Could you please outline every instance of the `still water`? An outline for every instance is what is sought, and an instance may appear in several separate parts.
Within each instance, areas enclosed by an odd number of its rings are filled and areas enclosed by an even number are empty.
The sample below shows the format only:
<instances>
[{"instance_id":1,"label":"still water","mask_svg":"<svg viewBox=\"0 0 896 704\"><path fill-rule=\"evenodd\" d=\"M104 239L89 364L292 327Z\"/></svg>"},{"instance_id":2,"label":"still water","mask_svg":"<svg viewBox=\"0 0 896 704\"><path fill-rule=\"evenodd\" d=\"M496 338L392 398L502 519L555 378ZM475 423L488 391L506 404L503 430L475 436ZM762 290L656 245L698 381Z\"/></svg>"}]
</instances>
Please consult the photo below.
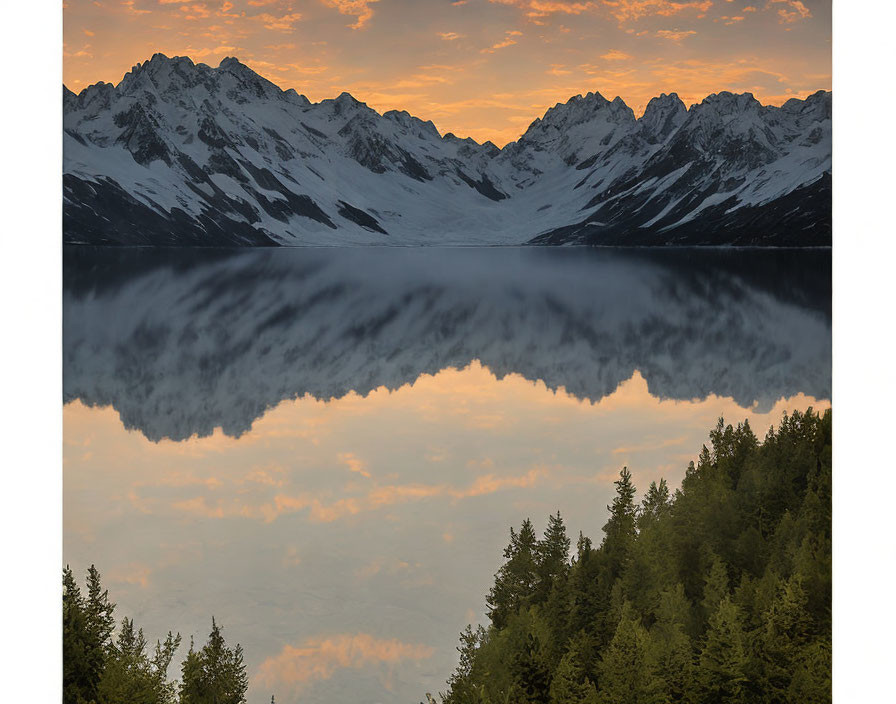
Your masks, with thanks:
<instances>
[{"instance_id":1,"label":"still water","mask_svg":"<svg viewBox=\"0 0 896 704\"><path fill-rule=\"evenodd\" d=\"M133 616L154 640L170 628L203 643L214 614L229 642L243 644L251 680L249 702L372 702L417 702L441 689L456 663L457 633L468 623L485 622L484 602L512 526L531 516L540 532L548 514L560 510L573 537L581 530L599 542L619 469L627 464L639 489L664 476L675 489L718 418L749 422L760 437L786 410L828 407L831 381L830 251L462 249L120 250L73 248L64 252L64 559L79 573L96 562L121 616Z\"/></svg>"}]
</instances>

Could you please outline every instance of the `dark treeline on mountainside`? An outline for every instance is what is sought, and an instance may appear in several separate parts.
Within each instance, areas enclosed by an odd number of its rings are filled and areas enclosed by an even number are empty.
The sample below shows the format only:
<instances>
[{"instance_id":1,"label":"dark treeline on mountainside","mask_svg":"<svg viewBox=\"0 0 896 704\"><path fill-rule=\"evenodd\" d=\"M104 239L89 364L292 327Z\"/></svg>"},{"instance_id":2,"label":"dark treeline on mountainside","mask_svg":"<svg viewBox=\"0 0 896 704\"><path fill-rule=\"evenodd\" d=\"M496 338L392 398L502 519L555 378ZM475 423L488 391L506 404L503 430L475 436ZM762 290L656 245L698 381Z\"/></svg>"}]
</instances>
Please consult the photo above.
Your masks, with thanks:
<instances>
[{"instance_id":1,"label":"dark treeline on mountainside","mask_svg":"<svg viewBox=\"0 0 896 704\"><path fill-rule=\"evenodd\" d=\"M180 683L168 679L168 670L182 637L169 631L163 643L158 641L150 653L142 628L137 630L132 619L123 618L116 632L113 614L115 607L101 583L99 572L92 564L87 573L87 594L82 593L70 569L66 567L63 572L62 624L63 628L63 704L245 704L248 682L241 645L231 648L226 645L219 625L212 618L212 630L205 645L197 649L191 640L189 651L182 665Z\"/></svg>"},{"instance_id":2,"label":"dark treeline on mountainside","mask_svg":"<svg viewBox=\"0 0 896 704\"><path fill-rule=\"evenodd\" d=\"M787 416L759 442L746 422L735 427L718 422L696 465L690 463L680 489L671 494L664 480L653 484L639 504L629 471L623 467L600 547L580 533L574 557L569 559L570 541L559 513L551 517L541 540L528 519L512 535L487 600L490 626L466 629L461 635L459 666L448 682L445 704L635 704L815 703L831 701L831 412L819 415L810 410Z\"/></svg>"}]
</instances>

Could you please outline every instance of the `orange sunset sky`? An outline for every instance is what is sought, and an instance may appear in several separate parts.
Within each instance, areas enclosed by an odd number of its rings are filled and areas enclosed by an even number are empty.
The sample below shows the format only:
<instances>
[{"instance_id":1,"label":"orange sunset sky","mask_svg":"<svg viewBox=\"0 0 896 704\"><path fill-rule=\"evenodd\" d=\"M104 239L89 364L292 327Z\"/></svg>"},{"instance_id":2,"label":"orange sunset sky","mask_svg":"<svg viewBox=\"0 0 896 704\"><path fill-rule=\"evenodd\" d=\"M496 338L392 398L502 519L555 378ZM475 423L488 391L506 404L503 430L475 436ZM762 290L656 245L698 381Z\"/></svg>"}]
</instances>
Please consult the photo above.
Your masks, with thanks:
<instances>
[{"instance_id":1,"label":"orange sunset sky","mask_svg":"<svg viewBox=\"0 0 896 704\"><path fill-rule=\"evenodd\" d=\"M188 57L215 67L225 56L234 56L283 88L292 87L315 102L347 91L377 110L402 109L434 122L440 131L503 144L518 137L535 117L575 94L598 91L610 99L619 94L639 116L650 97L675 90L688 105L720 90L751 91L762 103L773 104L831 87L831 0L212 0L65 0L63 81L75 93L100 80L115 83L135 64L157 52Z\"/></svg>"}]
</instances>

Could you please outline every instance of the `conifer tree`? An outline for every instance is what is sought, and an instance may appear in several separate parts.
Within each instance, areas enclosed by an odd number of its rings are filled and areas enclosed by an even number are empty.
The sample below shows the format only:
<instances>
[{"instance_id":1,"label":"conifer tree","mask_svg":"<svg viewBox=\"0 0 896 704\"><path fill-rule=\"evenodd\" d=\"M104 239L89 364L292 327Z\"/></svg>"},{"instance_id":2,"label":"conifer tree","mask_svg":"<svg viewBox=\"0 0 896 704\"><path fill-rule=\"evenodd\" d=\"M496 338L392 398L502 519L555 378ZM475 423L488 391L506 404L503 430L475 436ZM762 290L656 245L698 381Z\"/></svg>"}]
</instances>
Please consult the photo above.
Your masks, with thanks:
<instances>
[{"instance_id":1,"label":"conifer tree","mask_svg":"<svg viewBox=\"0 0 896 704\"><path fill-rule=\"evenodd\" d=\"M192 644L182 667L182 679L180 689L180 704L245 704L245 695L248 688L248 678L243 660L243 652L239 644L233 649L227 647L220 628L213 617L212 630L206 644L200 651L196 652Z\"/></svg>"},{"instance_id":2,"label":"conifer tree","mask_svg":"<svg viewBox=\"0 0 896 704\"><path fill-rule=\"evenodd\" d=\"M168 670L176 652L180 646L181 640L180 633L174 634L169 631L164 642L157 641L151 664L155 682L155 688L158 695L157 700L161 704L175 704L177 700L177 690L176 683L168 681Z\"/></svg>"},{"instance_id":3,"label":"conifer tree","mask_svg":"<svg viewBox=\"0 0 896 704\"><path fill-rule=\"evenodd\" d=\"M200 654L195 648L194 642L191 635L189 650L181 666L181 679L178 690L180 704L191 704L203 702L204 690L204 679Z\"/></svg>"},{"instance_id":4,"label":"conifer tree","mask_svg":"<svg viewBox=\"0 0 896 704\"><path fill-rule=\"evenodd\" d=\"M583 663L583 643L584 637L580 633L579 637L571 639L569 648L560 661L554 673L550 689L550 704L597 704L597 691L594 685L586 675Z\"/></svg>"},{"instance_id":5,"label":"conifer tree","mask_svg":"<svg viewBox=\"0 0 896 704\"><path fill-rule=\"evenodd\" d=\"M554 515L550 515L543 539L537 543L536 554L540 601L544 600L550 592L554 580L565 575L568 567L569 553L571 543L559 511Z\"/></svg>"},{"instance_id":6,"label":"conifer tree","mask_svg":"<svg viewBox=\"0 0 896 704\"><path fill-rule=\"evenodd\" d=\"M645 686L647 634L630 605L626 602L623 606L621 617L613 637L603 655L598 668L598 692L600 704L640 704L645 698Z\"/></svg>"},{"instance_id":7,"label":"conifer tree","mask_svg":"<svg viewBox=\"0 0 896 704\"><path fill-rule=\"evenodd\" d=\"M475 674L476 657L479 649L484 643L486 639L486 630L480 625L474 630L470 624L460 633L460 645L456 648L459 654L459 662L455 671L448 680L450 696L445 701L454 702L477 702L479 689L475 681Z\"/></svg>"},{"instance_id":8,"label":"conifer tree","mask_svg":"<svg viewBox=\"0 0 896 704\"><path fill-rule=\"evenodd\" d=\"M516 704L548 704L551 679L551 674L538 636L529 631L523 648L515 654L510 668L513 679L513 684L511 690L511 700Z\"/></svg>"},{"instance_id":9,"label":"conifer tree","mask_svg":"<svg viewBox=\"0 0 896 704\"><path fill-rule=\"evenodd\" d=\"M656 612L656 619L648 634L646 652L646 669L648 680L648 692L647 701L658 704L666 702L687 702L693 690L693 649L686 631L691 608L681 583L661 592Z\"/></svg>"},{"instance_id":10,"label":"conifer tree","mask_svg":"<svg viewBox=\"0 0 896 704\"><path fill-rule=\"evenodd\" d=\"M831 639L829 634L816 637L803 647L793 665L792 675L784 701L788 704L800 704L806 702L816 702L823 704L831 702L832 698L832 656Z\"/></svg>"},{"instance_id":11,"label":"conifer tree","mask_svg":"<svg viewBox=\"0 0 896 704\"><path fill-rule=\"evenodd\" d=\"M617 494L611 505L607 507L611 514L603 529L605 536L601 550L606 559L610 583L620 576L636 534L636 507L634 499L636 490L631 480L631 474L625 466L620 472L620 479L615 482Z\"/></svg>"},{"instance_id":12,"label":"conifer tree","mask_svg":"<svg viewBox=\"0 0 896 704\"><path fill-rule=\"evenodd\" d=\"M84 600L70 568L66 566L63 571L62 620L63 664L63 704L76 704L95 700L98 678L94 681L89 654L89 637Z\"/></svg>"},{"instance_id":13,"label":"conifer tree","mask_svg":"<svg viewBox=\"0 0 896 704\"><path fill-rule=\"evenodd\" d=\"M115 641L110 647L103 676L99 686L99 704L117 704L122 701L137 704L173 704L176 700L176 687L167 680L167 670L180 642L180 635L174 636L170 631L164 643L157 642L152 658L146 651L146 641L142 629L135 629L133 620L124 617Z\"/></svg>"},{"instance_id":14,"label":"conifer tree","mask_svg":"<svg viewBox=\"0 0 896 704\"><path fill-rule=\"evenodd\" d=\"M719 702L738 704L745 701L745 671L747 658L741 616L738 607L726 596L719 604L716 610L710 617L704 644L700 654L696 681L701 704L715 704Z\"/></svg>"},{"instance_id":15,"label":"conifer tree","mask_svg":"<svg viewBox=\"0 0 896 704\"><path fill-rule=\"evenodd\" d=\"M87 581L88 594L85 605L85 614L87 618L90 632L90 636L98 650L105 650L111 643L111 636L115 625L113 613L115 605L109 601L108 590L102 589L100 573L93 564L88 568Z\"/></svg>"},{"instance_id":16,"label":"conifer tree","mask_svg":"<svg viewBox=\"0 0 896 704\"><path fill-rule=\"evenodd\" d=\"M536 553L538 541L531 521L527 518L523 523L518 533L511 528L511 542L504 551L505 562L495 577L495 583L487 598L488 614L494 626L500 628L505 626L510 616L529 603L537 585L538 578Z\"/></svg>"},{"instance_id":17,"label":"conifer tree","mask_svg":"<svg viewBox=\"0 0 896 704\"><path fill-rule=\"evenodd\" d=\"M782 586L775 600L766 613L764 628L759 639L764 661L764 671L769 693L779 700L785 699L793 674L806 646L810 640L811 621L806 608L806 596L798 577L791 577Z\"/></svg>"},{"instance_id":18,"label":"conifer tree","mask_svg":"<svg viewBox=\"0 0 896 704\"><path fill-rule=\"evenodd\" d=\"M107 590L102 589L100 573L94 565L90 565L87 575L87 595L83 602L83 610L85 625L85 650L87 674L90 684L88 697L90 701L97 699L99 683L103 675L107 654L111 644L111 635L114 628L113 612L115 607L109 600Z\"/></svg>"},{"instance_id":19,"label":"conifer tree","mask_svg":"<svg viewBox=\"0 0 896 704\"><path fill-rule=\"evenodd\" d=\"M577 541L576 554L576 562L580 563L589 556L593 548L591 539L584 535L582 531L580 531Z\"/></svg>"},{"instance_id":20,"label":"conifer tree","mask_svg":"<svg viewBox=\"0 0 896 704\"><path fill-rule=\"evenodd\" d=\"M638 516L638 525L640 529L647 524L653 523L666 513L670 506L670 495L667 483L665 479L661 478L658 485L655 481L651 483L647 493L642 501L640 510Z\"/></svg>"},{"instance_id":21,"label":"conifer tree","mask_svg":"<svg viewBox=\"0 0 896 704\"><path fill-rule=\"evenodd\" d=\"M717 555L713 555L709 572L705 580L701 605L704 619L708 620L711 615L716 612L721 601L729 595L729 580L727 568L722 560Z\"/></svg>"},{"instance_id":22,"label":"conifer tree","mask_svg":"<svg viewBox=\"0 0 896 704\"><path fill-rule=\"evenodd\" d=\"M99 700L104 704L113 704L117 702L132 702L136 704L155 704L156 700L154 688L155 682L145 650L146 642L142 629L136 630L132 619L123 618L116 641L110 649L107 665L99 689Z\"/></svg>"}]
</instances>

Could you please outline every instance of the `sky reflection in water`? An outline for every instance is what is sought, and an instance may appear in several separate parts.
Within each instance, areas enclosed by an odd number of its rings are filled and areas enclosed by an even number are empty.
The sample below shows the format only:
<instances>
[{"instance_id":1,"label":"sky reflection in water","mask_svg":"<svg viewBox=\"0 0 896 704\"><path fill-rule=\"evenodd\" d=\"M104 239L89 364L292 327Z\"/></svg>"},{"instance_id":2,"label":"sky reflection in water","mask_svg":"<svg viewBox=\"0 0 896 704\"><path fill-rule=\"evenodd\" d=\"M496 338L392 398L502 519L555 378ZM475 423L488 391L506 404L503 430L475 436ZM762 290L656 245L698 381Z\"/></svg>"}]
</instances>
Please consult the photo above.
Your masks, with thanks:
<instances>
[{"instance_id":1,"label":"sky reflection in water","mask_svg":"<svg viewBox=\"0 0 896 704\"><path fill-rule=\"evenodd\" d=\"M434 252L303 251L214 256L192 262L183 254L67 253L65 298L64 559L79 570L93 561L102 569L121 615L132 615L155 638L170 627L204 640L212 613L225 625L227 638L243 643L251 675L250 701L307 702L415 702L442 687L455 662L456 633L467 623L484 620L483 602L511 526L531 515L540 531L549 512L561 510L573 535L580 529L598 540L618 470L628 464L640 491L663 475L675 488L718 417L751 423L760 436L785 410L828 407L830 380L829 256L758 256L746 267L718 253L653 255L550 251Z\"/></svg>"}]
</instances>

